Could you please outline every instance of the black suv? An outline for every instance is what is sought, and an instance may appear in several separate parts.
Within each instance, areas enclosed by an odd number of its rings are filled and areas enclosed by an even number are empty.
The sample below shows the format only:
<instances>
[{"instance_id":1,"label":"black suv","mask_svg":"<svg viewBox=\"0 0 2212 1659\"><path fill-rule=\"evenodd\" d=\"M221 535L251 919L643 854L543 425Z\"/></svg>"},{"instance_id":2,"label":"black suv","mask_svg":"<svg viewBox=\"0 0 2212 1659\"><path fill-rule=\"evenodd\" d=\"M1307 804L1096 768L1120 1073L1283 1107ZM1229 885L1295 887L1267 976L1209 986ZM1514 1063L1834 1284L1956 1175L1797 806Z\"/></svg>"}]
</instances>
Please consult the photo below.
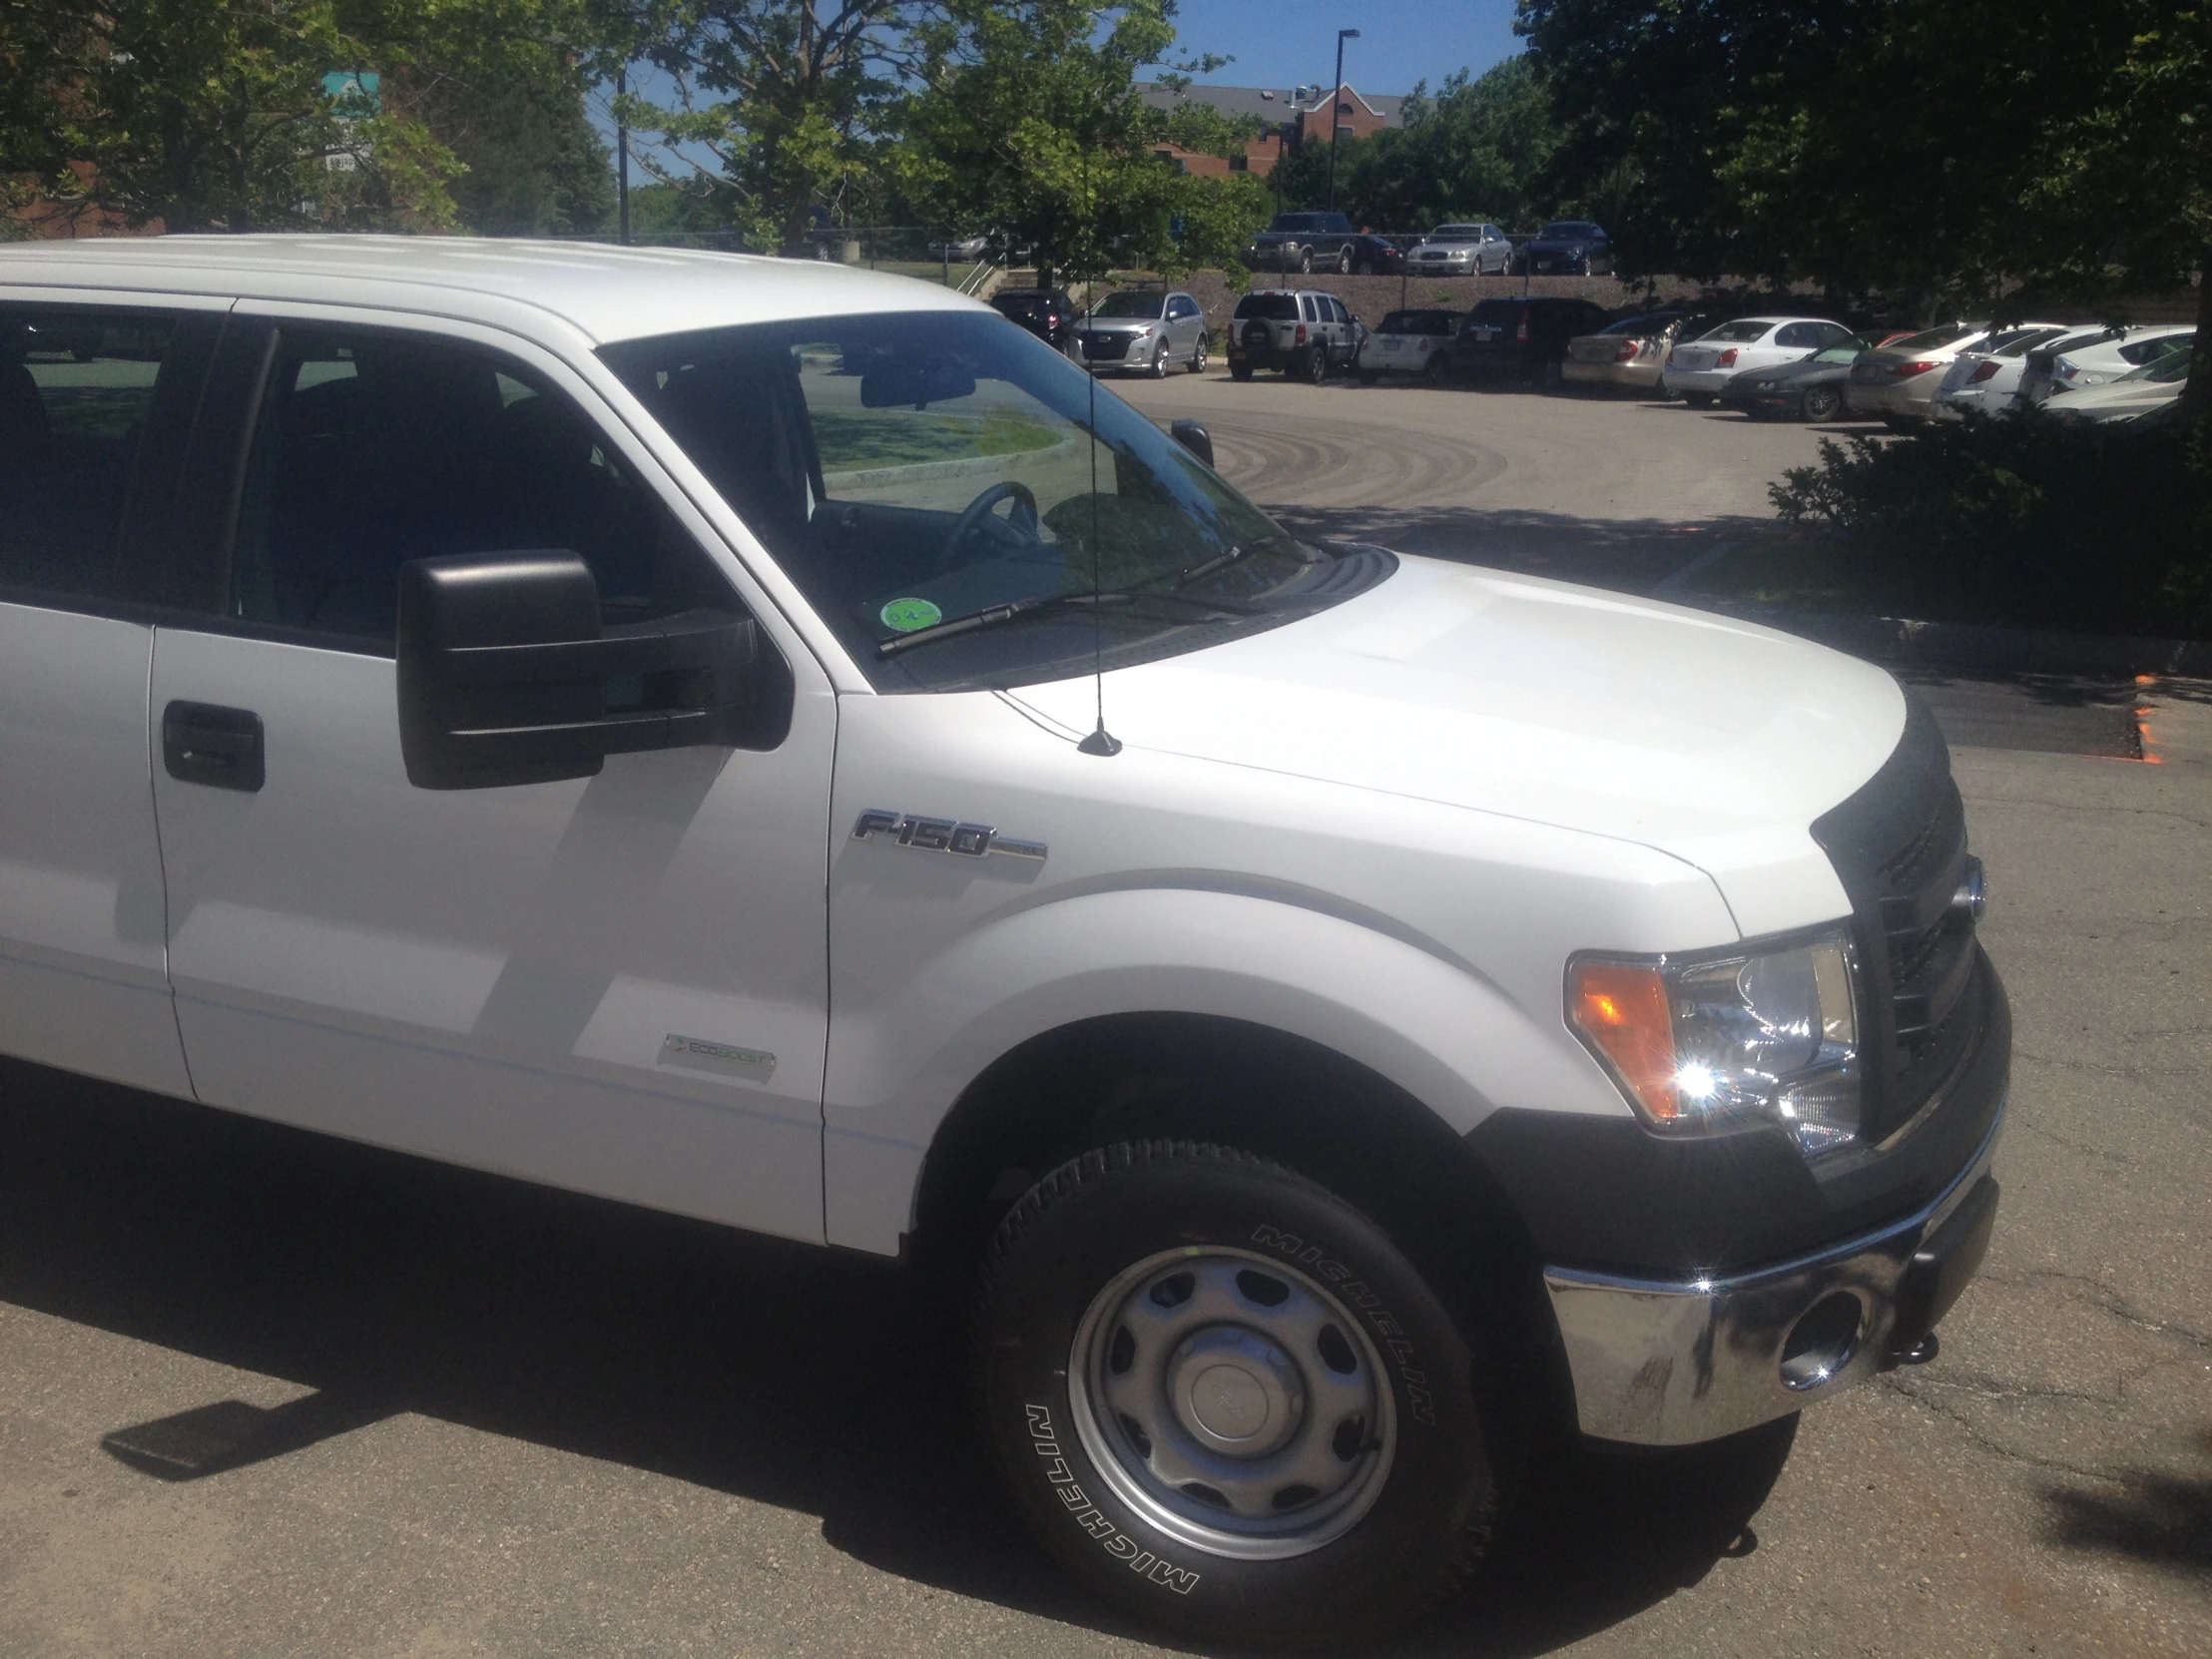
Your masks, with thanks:
<instances>
[{"instance_id":1,"label":"black suv","mask_svg":"<svg viewBox=\"0 0 2212 1659\"><path fill-rule=\"evenodd\" d=\"M990 297L991 305L1009 319L1058 349L1066 350L1072 333L1078 310L1066 290L1004 289Z\"/></svg>"},{"instance_id":2,"label":"black suv","mask_svg":"<svg viewBox=\"0 0 2212 1659\"><path fill-rule=\"evenodd\" d=\"M1556 382L1571 337L1597 331L1610 317L1606 311L1590 301L1564 297L1524 296L1485 299L1468 311L1451 345L1451 365L1461 376L1476 377L1511 372L1528 381Z\"/></svg>"}]
</instances>

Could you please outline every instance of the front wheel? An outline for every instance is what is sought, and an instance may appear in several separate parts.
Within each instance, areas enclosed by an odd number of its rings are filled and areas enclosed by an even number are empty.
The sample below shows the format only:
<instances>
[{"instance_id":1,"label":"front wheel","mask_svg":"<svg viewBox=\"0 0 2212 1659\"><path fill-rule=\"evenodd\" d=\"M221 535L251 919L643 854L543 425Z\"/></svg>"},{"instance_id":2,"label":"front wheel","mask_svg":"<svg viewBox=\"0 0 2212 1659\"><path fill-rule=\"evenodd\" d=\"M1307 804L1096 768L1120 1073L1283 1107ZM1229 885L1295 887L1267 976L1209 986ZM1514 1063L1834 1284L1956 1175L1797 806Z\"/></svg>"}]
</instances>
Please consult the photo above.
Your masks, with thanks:
<instances>
[{"instance_id":1,"label":"front wheel","mask_svg":"<svg viewBox=\"0 0 2212 1659\"><path fill-rule=\"evenodd\" d=\"M1298 267L1300 274L1310 274L1313 269L1313 254L1311 248L1302 251Z\"/></svg>"},{"instance_id":2,"label":"front wheel","mask_svg":"<svg viewBox=\"0 0 2212 1659\"><path fill-rule=\"evenodd\" d=\"M1842 410L1842 394L1840 388L1829 385L1818 385L1807 389L1803 396L1801 413L1804 420L1814 422L1827 422L1836 419Z\"/></svg>"},{"instance_id":3,"label":"front wheel","mask_svg":"<svg viewBox=\"0 0 2212 1659\"><path fill-rule=\"evenodd\" d=\"M1206 337L1202 335L1196 343L1189 365L1190 372L1203 375L1208 365L1208 343Z\"/></svg>"},{"instance_id":4,"label":"front wheel","mask_svg":"<svg viewBox=\"0 0 2212 1659\"><path fill-rule=\"evenodd\" d=\"M1430 1286L1379 1226L1319 1185L1257 1157L1216 1146L1151 1141L1095 1149L1044 1177L1001 1223L979 1290L972 1348L983 1427L1017 1504L1057 1555L1094 1589L1143 1617L1237 1647L1341 1646L1414 1617L1466 1577L1485 1546L1500 1503L1477 1404L1476 1360Z\"/></svg>"},{"instance_id":5,"label":"front wheel","mask_svg":"<svg viewBox=\"0 0 2212 1659\"><path fill-rule=\"evenodd\" d=\"M1341 249L1337 264L1337 268L1340 275L1351 275L1354 268L1354 258L1351 248Z\"/></svg>"},{"instance_id":6,"label":"front wheel","mask_svg":"<svg viewBox=\"0 0 2212 1659\"><path fill-rule=\"evenodd\" d=\"M1169 372L1169 347L1164 339L1157 347L1149 367L1149 374L1156 379L1165 379Z\"/></svg>"}]
</instances>

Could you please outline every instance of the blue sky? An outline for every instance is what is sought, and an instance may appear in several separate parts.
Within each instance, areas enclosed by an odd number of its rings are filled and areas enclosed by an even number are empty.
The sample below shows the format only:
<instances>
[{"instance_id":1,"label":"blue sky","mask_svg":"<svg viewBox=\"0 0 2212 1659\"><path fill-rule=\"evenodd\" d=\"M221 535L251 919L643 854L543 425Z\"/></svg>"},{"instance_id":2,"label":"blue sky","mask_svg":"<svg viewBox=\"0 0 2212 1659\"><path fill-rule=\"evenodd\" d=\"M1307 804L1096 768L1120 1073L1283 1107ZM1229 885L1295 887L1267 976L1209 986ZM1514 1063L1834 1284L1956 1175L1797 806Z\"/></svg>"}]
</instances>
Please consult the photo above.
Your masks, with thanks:
<instances>
[{"instance_id":1,"label":"blue sky","mask_svg":"<svg viewBox=\"0 0 2212 1659\"><path fill-rule=\"evenodd\" d=\"M1360 28L1361 39L1346 42L1345 77L1355 87L1381 94L1403 94L1424 78L1432 89L1451 71L1464 67L1478 74L1520 48L1511 30L1513 0L1180 0L1179 43L1186 52L1233 55L1235 62L1203 78L1231 85L1286 87L1300 83L1327 84L1333 72L1337 29Z\"/></svg>"},{"instance_id":2,"label":"blue sky","mask_svg":"<svg viewBox=\"0 0 2212 1659\"><path fill-rule=\"evenodd\" d=\"M1423 78L1432 89L1455 69L1466 68L1478 74L1520 48L1511 30L1514 0L1181 0L1178 19L1180 52L1191 55L1220 54L1235 60L1200 79L1221 84L1286 88L1303 83L1326 85L1333 71L1337 29L1360 28L1361 39L1346 42L1345 79L1355 87L1377 94L1404 94ZM589 100L595 123L611 143L613 130L605 87ZM641 76L638 90L650 96L668 97L668 83L649 73Z\"/></svg>"}]
</instances>

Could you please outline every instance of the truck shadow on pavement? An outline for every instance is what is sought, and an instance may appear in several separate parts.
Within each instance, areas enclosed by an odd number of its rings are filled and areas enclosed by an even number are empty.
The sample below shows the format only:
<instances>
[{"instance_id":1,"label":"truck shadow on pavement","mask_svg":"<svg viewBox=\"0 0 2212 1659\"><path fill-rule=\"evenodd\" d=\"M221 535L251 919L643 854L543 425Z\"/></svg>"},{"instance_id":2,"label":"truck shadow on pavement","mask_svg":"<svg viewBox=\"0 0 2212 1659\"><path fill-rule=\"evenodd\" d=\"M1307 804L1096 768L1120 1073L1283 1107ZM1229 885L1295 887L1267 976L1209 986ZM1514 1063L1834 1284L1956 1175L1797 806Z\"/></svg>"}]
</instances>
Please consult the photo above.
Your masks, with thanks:
<instances>
[{"instance_id":1,"label":"truck shadow on pavement","mask_svg":"<svg viewBox=\"0 0 2212 1659\"><path fill-rule=\"evenodd\" d=\"M312 1389L273 1409L225 1399L177 1399L172 1410L104 1432L107 1453L153 1479L213 1480L406 1411L821 1516L825 1540L860 1562L919 1583L1093 1629L1139 1636L1073 1590L1016 1526L983 1463L958 1382L956 1315L891 1266L475 1174L0 1060L0 1302ZM1749 1525L1786 1461L1796 1423L1790 1419L1718 1446L1633 1458L1564 1453L1540 1466L1501 1560L1422 1631L1391 1653L1535 1656L1632 1616L1756 1543ZM68 1378L37 1380L66 1398Z\"/></svg>"}]
</instances>

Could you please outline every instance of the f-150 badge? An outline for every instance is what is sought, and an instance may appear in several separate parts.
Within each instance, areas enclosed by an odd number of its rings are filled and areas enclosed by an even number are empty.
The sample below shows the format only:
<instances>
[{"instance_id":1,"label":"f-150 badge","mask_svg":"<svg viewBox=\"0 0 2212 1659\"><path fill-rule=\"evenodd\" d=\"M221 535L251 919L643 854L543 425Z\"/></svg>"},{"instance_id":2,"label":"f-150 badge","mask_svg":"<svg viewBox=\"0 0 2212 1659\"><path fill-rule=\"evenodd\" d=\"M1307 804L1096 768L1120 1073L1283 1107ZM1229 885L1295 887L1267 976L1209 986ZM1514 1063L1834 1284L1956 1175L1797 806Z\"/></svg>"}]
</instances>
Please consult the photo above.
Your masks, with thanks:
<instances>
[{"instance_id":1,"label":"f-150 badge","mask_svg":"<svg viewBox=\"0 0 2212 1659\"><path fill-rule=\"evenodd\" d=\"M860 813L852 831L852 839L863 840L879 834L892 836L900 846L974 857L997 854L1043 862L1048 853L1045 843L1004 837L993 828L976 824L905 815L894 811L870 810Z\"/></svg>"}]
</instances>

